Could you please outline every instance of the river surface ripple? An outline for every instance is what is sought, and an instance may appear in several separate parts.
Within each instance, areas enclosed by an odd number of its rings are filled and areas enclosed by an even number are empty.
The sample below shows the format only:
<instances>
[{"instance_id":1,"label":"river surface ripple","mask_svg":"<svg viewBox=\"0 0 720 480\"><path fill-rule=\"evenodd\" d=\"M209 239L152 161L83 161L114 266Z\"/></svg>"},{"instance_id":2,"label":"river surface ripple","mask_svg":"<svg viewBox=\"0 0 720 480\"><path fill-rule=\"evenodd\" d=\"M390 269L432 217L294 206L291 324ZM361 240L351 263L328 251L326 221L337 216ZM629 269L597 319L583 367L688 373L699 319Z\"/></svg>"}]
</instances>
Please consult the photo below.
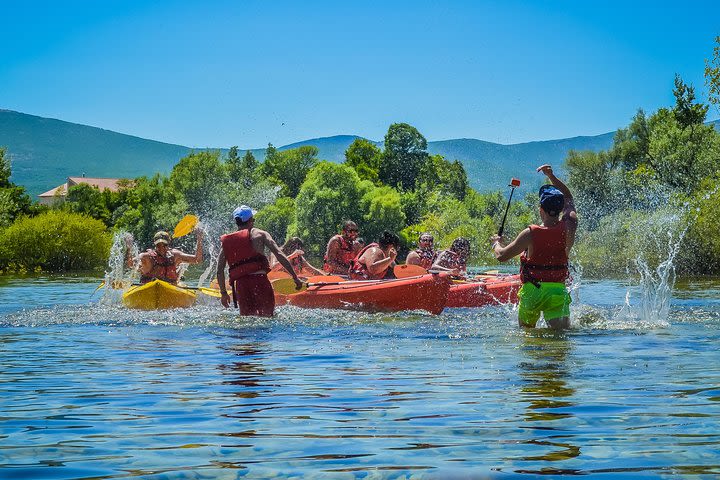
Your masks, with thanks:
<instances>
[{"instance_id":1,"label":"river surface ripple","mask_svg":"<svg viewBox=\"0 0 720 480\"><path fill-rule=\"evenodd\" d=\"M164 312L132 312L117 306L101 306L90 296L98 280L0 278L0 479L136 478L529 478L542 475L624 478L679 476L716 479L720 474L720 309L718 281L686 281L675 294L669 319L636 319L623 306L627 285L611 281L586 282L573 309L573 330L563 334L518 329L512 308L452 309L437 317L415 313L383 315L281 308L273 320L241 319L216 306Z\"/></svg>"}]
</instances>

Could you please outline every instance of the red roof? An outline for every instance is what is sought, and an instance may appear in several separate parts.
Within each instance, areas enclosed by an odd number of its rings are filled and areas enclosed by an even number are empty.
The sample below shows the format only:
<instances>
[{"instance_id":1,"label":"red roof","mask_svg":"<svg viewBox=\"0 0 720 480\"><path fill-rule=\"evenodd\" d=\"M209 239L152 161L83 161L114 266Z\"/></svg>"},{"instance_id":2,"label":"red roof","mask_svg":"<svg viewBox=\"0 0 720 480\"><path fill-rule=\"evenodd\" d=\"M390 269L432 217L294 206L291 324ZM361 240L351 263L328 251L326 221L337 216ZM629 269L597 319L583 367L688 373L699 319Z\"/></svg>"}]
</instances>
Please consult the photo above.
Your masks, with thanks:
<instances>
[{"instance_id":1,"label":"red roof","mask_svg":"<svg viewBox=\"0 0 720 480\"><path fill-rule=\"evenodd\" d=\"M66 190L68 186L73 186L84 183L97 188L101 191L107 189L114 192L118 191L120 187L118 184L122 179L114 178L102 178L80 177L68 177L67 182L39 195L39 197L53 197L56 195L64 196L67 192Z\"/></svg>"}]
</instances>

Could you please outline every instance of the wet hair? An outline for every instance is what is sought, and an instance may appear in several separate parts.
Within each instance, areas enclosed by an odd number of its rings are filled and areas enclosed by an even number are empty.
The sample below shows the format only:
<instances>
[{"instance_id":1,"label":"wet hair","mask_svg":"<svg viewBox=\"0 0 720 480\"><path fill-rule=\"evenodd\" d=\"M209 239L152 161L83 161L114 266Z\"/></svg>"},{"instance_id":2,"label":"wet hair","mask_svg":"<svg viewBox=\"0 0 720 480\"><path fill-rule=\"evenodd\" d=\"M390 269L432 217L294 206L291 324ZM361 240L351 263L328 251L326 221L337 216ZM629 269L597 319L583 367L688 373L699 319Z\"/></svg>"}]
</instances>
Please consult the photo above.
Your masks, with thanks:
<instances>
[{"instance_id":1,"label":"wet hair","mask_svg":"<svg viewBox=\"0 0 720 480\"><path fill-rule=\"evenodd\" d=\"M434 237L431 233L427 232L424 232L420 234L418 238L418 242L420 242L421 241L423 237L429 237L432 242L434 242Z\"/></svg>"},{"instance_id":2,"label":"wet hair","mask_svg":"<svg viewBox=\"0 0 720 480\"><path fill-rule=\"evenodd\" d=\"M351 220L346 220L343 224L342 230L344 231L351 230L358 230L357 224Z\"/></svg>"},{"instance_id":3,"label":"wet hair","mask_svg":"<svg viewBox=\"0 0 720 480\"><path fill-rule=\"evenodd\" d=\"M252 217L245 222L244 222L239 218L235 218L236 225L240 228L243 228L247 226L252 222L254 221L254 217Z\"/></svg>"},{"instance_id":4,"label":"wet hair","mask_svg":"<svg viewBox=\"0 0 720 480\"><path fill-rule=\"evenodd\" d=\"M286 256L294 252L295 250L303 248L303 240L298 237L291 237L282 245L281 249Z\"/></svg>"},{"instance_id":5,"label":"wet hair","mask_svg":"<svg viewBox=\"0 0 720 480\"><path fill-rule=\"evenodd\" d=\"M470 251L470 244L469 240L463 237L459 237L453 241L452 246L451 244L450 250L457 253L461 250L468 252Z\"/></svg>"},{"instance_id":6,"label":"wet hair","mask_svg":"<svg viewBox=\"0 0 720 480\"><path fill-rule=\"evenodd\" d=\"M399 236L391 232L385 231L379 236L378 243L381 248L384 248L390 245L398 246L400 241Z\"/></svg>"}]
</instances>

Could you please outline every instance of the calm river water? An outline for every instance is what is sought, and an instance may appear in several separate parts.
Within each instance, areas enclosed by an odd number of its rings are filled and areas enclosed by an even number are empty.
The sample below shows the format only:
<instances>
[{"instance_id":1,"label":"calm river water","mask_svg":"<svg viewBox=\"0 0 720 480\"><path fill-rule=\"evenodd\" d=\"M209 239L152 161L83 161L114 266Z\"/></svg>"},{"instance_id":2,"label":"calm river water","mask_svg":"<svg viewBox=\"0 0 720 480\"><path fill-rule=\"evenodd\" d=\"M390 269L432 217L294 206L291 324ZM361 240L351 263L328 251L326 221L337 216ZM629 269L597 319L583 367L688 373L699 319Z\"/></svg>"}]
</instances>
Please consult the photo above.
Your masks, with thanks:
<instances>
[{"instance_id":1,"label":"calm river water","mask_svg":"<svg viewBox=\"0 0 720 480\"><path fill-rule=\"evenodd\" d=\"M633 308L623 307L629 289L631 305L637 292L620 281L586 281L573 308L573 330L562 334L518 329L512 307L447 310L438 317L420 314L382 315L281 308L274 320L242 319L219 307L148 313L101 305L91 295L99 280L78 278L32 279L0 277L0 478L34 479L187 478L530 478L541 475L581 475L585 478L624 478L680 476L716 479L720 472L720 281L685 281L675 290L668 319L639 318Z\"/></svg>"}]
</instances>

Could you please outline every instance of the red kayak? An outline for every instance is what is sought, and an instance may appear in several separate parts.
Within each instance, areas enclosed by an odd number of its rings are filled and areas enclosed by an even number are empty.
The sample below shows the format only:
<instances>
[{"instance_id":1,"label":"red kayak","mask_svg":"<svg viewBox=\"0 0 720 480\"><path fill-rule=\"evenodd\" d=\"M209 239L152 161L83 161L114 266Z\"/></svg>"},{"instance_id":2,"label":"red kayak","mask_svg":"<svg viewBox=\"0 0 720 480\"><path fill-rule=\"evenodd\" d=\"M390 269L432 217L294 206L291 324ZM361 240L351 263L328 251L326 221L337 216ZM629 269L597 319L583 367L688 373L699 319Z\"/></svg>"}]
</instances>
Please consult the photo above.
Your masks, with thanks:
<instances>
[{"instance_id":1,"label":"red kayak","mask_svg":"<svg viewBox=\"0 0 720 480\"><path fill-rule=\"evenodd\" d=\"M444 274L430 274L402 279L357 281L350 281L333 284L324 284L312 285L303 292L287 295L276 294L276 304L287 304L305 308L320 308L354 310L373 312L394 312L406 310L425 310L433 314L440 314L446 305L451 282L449 276Z\"/></svg>"},{"instance_id":2,"label":"red kayak","mask_svg":"<svg viewBox=\"0 0 720 480\"><path fill-rule=\"evenodd\" d=\"M502 275L498 276L488 276L478 281L454 283L450 288L446 307L479 307L493 305L516 303L518 302L518 292L522 284L520 279L520 275Z\"/></svg>"}]
</instances>

